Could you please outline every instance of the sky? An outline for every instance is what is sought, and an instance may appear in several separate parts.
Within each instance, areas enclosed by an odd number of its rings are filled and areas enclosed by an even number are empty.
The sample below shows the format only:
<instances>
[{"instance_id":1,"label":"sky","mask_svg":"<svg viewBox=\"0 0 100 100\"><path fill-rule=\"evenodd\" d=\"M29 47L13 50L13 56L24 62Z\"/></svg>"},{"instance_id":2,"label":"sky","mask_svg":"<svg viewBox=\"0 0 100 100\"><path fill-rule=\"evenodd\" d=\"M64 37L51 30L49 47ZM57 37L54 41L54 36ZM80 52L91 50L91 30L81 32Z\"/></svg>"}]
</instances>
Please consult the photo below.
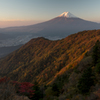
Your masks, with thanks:
<instances>
[{"instance_id":1,"label":"sky","mask_svg":"<svg viewBox=\"0 0 100 100\"><path fill-rule=\"evenodd\" d=\"M29 25L38 23L46 21L56 17L62 13L65 12L69 12L78 17L83 19L91 21L98 22L100 23L100 0L0 0L0 27L5 27L16 26Z\"/></svg>"}]
</instances>

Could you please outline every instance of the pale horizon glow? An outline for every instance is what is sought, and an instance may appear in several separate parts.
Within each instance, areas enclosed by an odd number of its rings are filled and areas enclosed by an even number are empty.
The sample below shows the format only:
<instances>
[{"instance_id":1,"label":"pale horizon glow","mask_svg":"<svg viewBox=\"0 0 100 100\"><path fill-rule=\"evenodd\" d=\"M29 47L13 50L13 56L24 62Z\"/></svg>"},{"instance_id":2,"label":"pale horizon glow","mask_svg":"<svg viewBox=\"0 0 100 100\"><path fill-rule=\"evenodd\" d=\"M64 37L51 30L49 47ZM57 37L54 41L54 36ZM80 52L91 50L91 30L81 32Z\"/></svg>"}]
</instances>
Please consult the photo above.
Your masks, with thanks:
<instances>
[{"instance_id":1,"label":"pale horizon glow","mask_svg":"<svg viewBox=\"0 0 100 100\"><path fill-rule=\"evenodd\" d=\"M47 21L58 16L64 12L69 12L76 16L77 17L82 18L82 19L95 22L100 23L100 12L99 14L100 8L100 0L0 0L0 28L6 27L21 26L26 25L30 25Z\"/></svg>"},{"instance_id":2,"label":"pale horizon glow","mask_svg":"<svg viewBox=\"0 0 100 100\"><path fill-rule=\"evenodd\" d=\"M20 20L10 20L12 21L8 20L6 21L0 21L0 28L13 27L20 26L24 26L37 24L43 22L41 21L34 21L30 20L32 21Z\"/></svg>"}]
</instances>

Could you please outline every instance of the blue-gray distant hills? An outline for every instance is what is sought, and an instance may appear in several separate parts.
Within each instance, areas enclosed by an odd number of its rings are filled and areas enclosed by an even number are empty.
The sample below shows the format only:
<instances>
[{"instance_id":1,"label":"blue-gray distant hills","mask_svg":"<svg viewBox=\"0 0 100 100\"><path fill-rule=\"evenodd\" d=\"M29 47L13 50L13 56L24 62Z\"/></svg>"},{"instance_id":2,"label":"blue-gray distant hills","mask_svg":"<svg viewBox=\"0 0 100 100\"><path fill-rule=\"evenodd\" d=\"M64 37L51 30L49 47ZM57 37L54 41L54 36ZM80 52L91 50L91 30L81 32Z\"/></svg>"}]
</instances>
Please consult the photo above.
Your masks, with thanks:
<instances>
[{"instance_id":1,"label":"blue-gray distant hills","mask_svg":"<svg viewBox=\"0 0 100 100\"><path fill-rule=\"evenodd\" d=\"M4 34L4 36L3 35L4 41L0 39L0 47L5 46L13 46L26 43L27 42L31 39L34 38L39 37L43 37L53 40L55 40L67 37L68 35L76 33L80 31L87 30L91 30L100 29L100 24L98 23L84 20L75 16L69 12L65 12L55 18L48 21L33 25L25 26L16 27L12 27L4 28L0 29L0 33ZM8 38L4 37L6 35L7 35Z\"/></svg>"}]
</instances>

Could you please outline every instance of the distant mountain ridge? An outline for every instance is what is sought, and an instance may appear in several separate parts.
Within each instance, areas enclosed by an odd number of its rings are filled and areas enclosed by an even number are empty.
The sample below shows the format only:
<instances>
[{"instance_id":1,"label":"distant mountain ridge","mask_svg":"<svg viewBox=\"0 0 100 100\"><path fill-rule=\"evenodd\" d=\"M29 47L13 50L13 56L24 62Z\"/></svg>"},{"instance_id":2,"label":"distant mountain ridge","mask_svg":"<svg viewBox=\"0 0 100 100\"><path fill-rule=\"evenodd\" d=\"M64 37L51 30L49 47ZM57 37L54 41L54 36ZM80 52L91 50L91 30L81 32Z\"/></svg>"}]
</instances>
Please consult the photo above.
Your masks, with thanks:
<instances>
[{"instance_id":1,"label":"distant mountain ridge","mask_svg":"<svg viewBox=\"0 0 100 100\"><path fill-rule=\"evenodd\" d=\"M69 35L72 34L76 33L80 31L87 30L100 29L100 24L93 22L84 20L75 16L69 12L65 12L60 15L48 21L33 25L25 26L18 27L4 28L0 29L0 33L9 35L12 37L4 40L5 41L0 41L1 45L3 44L4 46L11 45L9 46L23 44L29 41L30 39L38 37L43 37L47 38L51 40L55 40L64 38ZM7 42L10 41L12 42ZM19 41L21 42L18 42Z\"/></svg>"}]
</instances>

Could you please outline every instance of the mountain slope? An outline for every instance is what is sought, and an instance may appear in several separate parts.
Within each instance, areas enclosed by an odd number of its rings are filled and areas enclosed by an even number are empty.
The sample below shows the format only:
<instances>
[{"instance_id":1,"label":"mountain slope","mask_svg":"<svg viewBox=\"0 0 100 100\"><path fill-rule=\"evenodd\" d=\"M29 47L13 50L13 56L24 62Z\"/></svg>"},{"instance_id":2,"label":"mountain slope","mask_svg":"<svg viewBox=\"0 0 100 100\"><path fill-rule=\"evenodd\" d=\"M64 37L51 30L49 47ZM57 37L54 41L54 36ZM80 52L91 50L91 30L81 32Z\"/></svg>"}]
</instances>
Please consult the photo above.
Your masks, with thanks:
<instances>
[{"instance_id":1,"label":"mountain slope","mask_svg":"<svg viewBox=\"0 0 100 100\"><path fill-rule=\"evenodd\" d=\"M65 72L66 70L70 65L74 67L75 66L76 66L78 62L82 59L84 54L90 49L91 49L97 40L100 39L100 30L94 30L92 31L85 31L74 34L69 36L64 39L56 41L51 41L41 37L41 38L32 39L32 40L27 43L18 50L14 52L5 58L0 61L0 71L1 75L5 74L11 78L11 79L21 81L28 81L32 82L35 80L36 80L40 83L38 84L47 84L53 80L55 75L56 77L57 75Z\"/></svg>"},{"instance_id":2,"label":"mountain slope","mask_svg":"<svg viewBox=\"0 0 100 100\"><path fill-rule=\"evenodd\" d=\"M53 80L52 84L47 85L47 88L45 90L45 94L46 94L44 98L45 100L47 99L51 100L55 99L62 100L99 100L100 98L100 42L97 40L94 46L88 51L87 51L81 60L82 61L75 62L74 65L72 64L69 65L69 67L66 67L62 74L57 74L57 77ZM61 69L60 73L62 71Z\"/></svg>"}]
</instances>

